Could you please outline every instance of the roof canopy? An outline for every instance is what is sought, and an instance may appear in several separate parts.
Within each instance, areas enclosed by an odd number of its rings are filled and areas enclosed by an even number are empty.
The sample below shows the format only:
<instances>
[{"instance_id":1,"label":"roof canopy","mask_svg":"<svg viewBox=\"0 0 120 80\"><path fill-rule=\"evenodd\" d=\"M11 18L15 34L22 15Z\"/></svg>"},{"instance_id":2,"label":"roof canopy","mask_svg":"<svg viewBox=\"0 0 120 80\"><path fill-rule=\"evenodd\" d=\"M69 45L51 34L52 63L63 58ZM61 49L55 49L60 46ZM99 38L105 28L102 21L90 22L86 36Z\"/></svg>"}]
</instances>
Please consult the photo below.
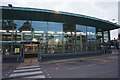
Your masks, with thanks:
<instances>
[{"instance_id":1,"label":"roof canopy","mask_svg":"<svg viewBox=\"0 0 120 80\"><path fill-rule=\"evenodd\" d=\"M78 24L83 25L96 27L98 31L99 30L105 30L103 31L110 30L120 28L120 25L104 20L93 17L83 15L70 13L66 12L57 11L49 10L42 9L28 8L15 7L11 8L7 6L3 6L1 7L0 8L1 10L2 8L2 19L20 20L28 20L39 21L43 21L58 22L65 23Z\"/></svg>"}]
</instances>

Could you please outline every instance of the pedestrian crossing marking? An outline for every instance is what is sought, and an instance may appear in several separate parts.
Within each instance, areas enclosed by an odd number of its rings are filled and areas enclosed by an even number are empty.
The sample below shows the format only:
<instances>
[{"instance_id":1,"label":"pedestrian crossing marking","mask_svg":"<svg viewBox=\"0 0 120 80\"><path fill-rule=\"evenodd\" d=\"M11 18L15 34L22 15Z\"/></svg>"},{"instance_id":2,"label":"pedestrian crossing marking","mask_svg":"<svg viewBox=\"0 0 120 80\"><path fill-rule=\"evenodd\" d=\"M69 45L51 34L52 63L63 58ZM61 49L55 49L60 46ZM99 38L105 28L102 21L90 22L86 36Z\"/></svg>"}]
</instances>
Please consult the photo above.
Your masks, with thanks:
<instances>
[{"instance_id":1,"label":"pedestrian crossing marking","mask_svg":"<svg viewBox=\"0 0 120 80\"><path fill-rule=\"evenodd\" d=\"M19 69L30 68L35 68L40 66L26 66L24 67L18 67L15 69Z\"/></svg>"},{"instance_id":2,"label":"pedestrian crossing marking","mask_svg":"<svg viewBox=\"0 0 120 80\"><path fill-rule=\"evenodd\" d=\"M27 75L36 74L42 73L42 71L38 71L34 72L29 72L19 73L11 74L10 77L21 76Z\"/></svg>"},{"instance_id":3,"label":"pedestrian crossing marking","mask_svg":"<svg viewBox=\"0 0 120 80\"><path fill-rule=\"evenodd\" d=\"M43 75L39 75L37 76L36 76L24 77L25 78L45 78L45 76Z\"/></svg>"},{"instance_id":4,"label":"pedestrian crossing marking","mask_svg":"<svg viewBox=\"0 0 120 80\"><path fill-rule=\"evenodd\" d=\"M37 68L33 69L27 69L17 70L12 71L14 72L18 72L29 71L37 70L41 70L41 68Z\"/></svg>"},{"instance_id":5,"label":"pedestrian crossing marking","mask_svg":"<svg viewBox=\"0 0 120 80\"><path fill-rule=\"evenodd\" d=\"M45 78L45 75L43 75L43 72L42 72L40 67L38 66L26 66L24 67L17 67L9 77L12 78Z\"/></svg>"}]
</instances>

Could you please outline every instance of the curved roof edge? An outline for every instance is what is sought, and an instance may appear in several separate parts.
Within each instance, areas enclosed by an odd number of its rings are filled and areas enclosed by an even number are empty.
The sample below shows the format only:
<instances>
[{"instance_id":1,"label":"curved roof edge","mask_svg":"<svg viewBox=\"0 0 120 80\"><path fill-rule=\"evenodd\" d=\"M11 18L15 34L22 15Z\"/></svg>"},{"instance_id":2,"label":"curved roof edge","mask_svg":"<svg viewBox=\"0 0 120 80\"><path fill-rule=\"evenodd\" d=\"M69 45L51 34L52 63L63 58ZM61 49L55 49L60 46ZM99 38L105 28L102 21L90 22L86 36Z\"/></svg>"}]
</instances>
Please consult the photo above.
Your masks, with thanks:
<instances>
[{"instance_id":1,"label":"curved roof edge","mask_svg":"<svg viewBox=\"0 0 120 80\"><path fill-rule=\"evenodd\" d=\"M120 27L120 25L117 24L109 21L107 20L100 19L95 17L87 16L85 15L72 13L60 11L51 10L45 9L32 8L20 7L13 7L12 9L15 10L20 10L25 11L23 10L28 11L32 11L45 12L57 14L65 15L77 17L83 17L89 19L95 20L107 23L117 26L119 29ZM11 9L10 7L6 6L0 6L0 9Z\"/></svg>"}]
</instances>

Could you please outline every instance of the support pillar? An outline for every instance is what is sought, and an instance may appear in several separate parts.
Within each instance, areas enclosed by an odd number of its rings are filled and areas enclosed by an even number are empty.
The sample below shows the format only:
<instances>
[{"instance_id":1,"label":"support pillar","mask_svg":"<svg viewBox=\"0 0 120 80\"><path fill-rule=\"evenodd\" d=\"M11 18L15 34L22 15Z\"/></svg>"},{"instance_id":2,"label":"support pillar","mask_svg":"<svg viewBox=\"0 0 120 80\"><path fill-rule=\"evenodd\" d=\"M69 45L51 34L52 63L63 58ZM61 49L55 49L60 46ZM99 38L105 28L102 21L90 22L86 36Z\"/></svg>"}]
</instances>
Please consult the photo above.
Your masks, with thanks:
<instances>
[{"instance_id":1,"label":"support pillar","mask_svg":"<svg viewBox=\"0 0 120 80\"><path fill-rule=\"evenodd\" d=\"M104 38L104 31L102 31L102 46L103 44L102 49L104 55L105 53L105 49Z\"/></svg>"},{"instance_id":2,"label":"support pillar","mask_svg":"<svg viewBox=\"0 0 120 80\"><path fill-rule=\"evenodd\" d=\"M108 47L110 51L111 54L111 47L110 36L110 31L108 31Z\"/></svg>"},{"instance_id":3,"label":"support pillar","mask_svg":"<svg viewBox=\"0 0 120 80\"><path fill-rule=\"evenodd\" d=\"M74 31L75 33L74 37L75 39L74 38L75 44L74 42L75 53L76 53L77 48L76 50L77 46L77 42L76 44L77 40L76 30Z\"/></svg>"}]
</instances>

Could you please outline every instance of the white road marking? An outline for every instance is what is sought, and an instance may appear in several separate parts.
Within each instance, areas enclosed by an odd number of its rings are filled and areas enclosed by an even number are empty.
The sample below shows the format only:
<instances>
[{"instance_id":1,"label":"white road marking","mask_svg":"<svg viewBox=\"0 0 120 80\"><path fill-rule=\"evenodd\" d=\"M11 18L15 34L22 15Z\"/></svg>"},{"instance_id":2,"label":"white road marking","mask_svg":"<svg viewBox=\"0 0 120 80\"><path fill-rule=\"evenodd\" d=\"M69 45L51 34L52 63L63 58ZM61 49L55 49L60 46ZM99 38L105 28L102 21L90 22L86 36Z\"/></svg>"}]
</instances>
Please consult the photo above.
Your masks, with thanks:
<instances>
[{"instance_id":1,"label":"white road marking","mask_svg":"<svg viewBox=\"0 0 120 80\"><path fill-rule=\"evenodd\" d=\"M37 71L35 72L29 72L19 73L11 74L10 77L15 77L20 76L30 75L34 74L32 75L42 73L42 71Z\"/></svg>"},{"instance_id":2,"label":"white road marking","mask_svg":"<svg viewBox=\"0 0 120 80\"><path fill-rule=\"evenodd\" d=\"M51 78L51 76L48 77Z\"/></svg>"},{"instance_id":3,"label":"white road marking","mask_svg":"<svg viewBox=\"0 0 120 80\"><path fill-rule=\"evenodd\" d=\"M38 66L27 66L23 67L18 67L15 69L22 69L27 68L31 68L40 67Z\"/></svg>"},{"instance_id":4,"label":"white road marking","mask_svg":"<svg viewBox=\"0 0 120 80\"><path fill-rule=\"evenodd\" d=\"M38 66L27 66L23 67L17 67L9 77L15 78L14 77L28 78L45 78L45 75L43 75L43 72L42 72L40 67Z\"/></svg>"},{"instance_id":5,"label":"white road marking","mask_svg":"<svg viewBox=\"0 0 120 80\"><path fill-rule=\"evenodd\" d=\"M32 68L34 69L28 69L16 70L12 71L14 72L18 72L29 71L37 70L41 70L41 68L34 68L36 69Z\"/></svg>"},{"instance_id":6,"label":"white road marking","mask_svg":"<svg viewBox=\"0 0 120 80\"><path fill-rule=\"evenodd\" d=\"M45 78L45 76L43 75L39 75L35 76L25 77L23 78Z\"/></svg>"}]
</instances>

